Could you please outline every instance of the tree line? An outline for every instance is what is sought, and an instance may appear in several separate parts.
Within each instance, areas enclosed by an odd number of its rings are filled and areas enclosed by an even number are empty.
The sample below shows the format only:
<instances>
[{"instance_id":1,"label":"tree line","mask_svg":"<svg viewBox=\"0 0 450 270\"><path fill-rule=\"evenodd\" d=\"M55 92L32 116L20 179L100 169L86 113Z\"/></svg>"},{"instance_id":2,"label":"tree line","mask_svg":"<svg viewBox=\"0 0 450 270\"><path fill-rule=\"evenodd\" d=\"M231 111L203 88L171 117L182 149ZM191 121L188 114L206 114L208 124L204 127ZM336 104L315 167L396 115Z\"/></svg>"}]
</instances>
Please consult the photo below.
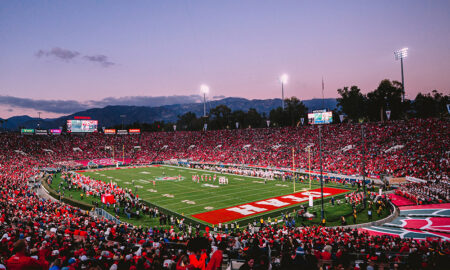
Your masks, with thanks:
<instances>
[{"instance_id":1,"label":"tree line","mask_svg":"<svg viewBox=\"0 0 450 270\"><path fill-rule=\"evenodd\" d=\"M417 118L444 117L448 115L447 106L449 103L449 96L438 92L437 90L433 90L431 93L423 94L419 92L416 96L414 100L402 99L404 92L401 82L391 81L386 79L381 81L378 88L366 94L362 94L361 90L358 86L344 87L336 91L340 96L337 100L339 109L338 113L344 115L347 121L361 122L364 121L383 121L389 118L393 120Z\"/></svg>"},{"instance_id":2,"label":"tree line","mask_svg":"<svg viewBox=\"0 0 450 270\"><path fill-rule=\"evenodd\" d=\"M373 91L363 94L358 86L344 87L337 90L338 96L337 101L338 107L333 112L333 123L339 123L342 115L344 122L360 122L394 120L413 118L448 117L447 105L450 97L435 90L426 94L418 93L414 100L402 99L404 92L400 82L385 79L381 81L378 87ZM201 130L205 128L205 123L207 130L250 128L297 126L303 125L308 123L307 115L308 109L301 100L295 97L285 99L285 110L280 107L271 110L269 115L259 113L256 109L252 108L246 112L241 110L232 111L227 105L219 105L211 109L207 117L199 116L192 112L179 115L177 121L169 123L160 120L150 124L137 122L126 126L126 128L139 128L146 131ZM121 129L120 124L113 128Z\"/></svg>"}]
</instances>

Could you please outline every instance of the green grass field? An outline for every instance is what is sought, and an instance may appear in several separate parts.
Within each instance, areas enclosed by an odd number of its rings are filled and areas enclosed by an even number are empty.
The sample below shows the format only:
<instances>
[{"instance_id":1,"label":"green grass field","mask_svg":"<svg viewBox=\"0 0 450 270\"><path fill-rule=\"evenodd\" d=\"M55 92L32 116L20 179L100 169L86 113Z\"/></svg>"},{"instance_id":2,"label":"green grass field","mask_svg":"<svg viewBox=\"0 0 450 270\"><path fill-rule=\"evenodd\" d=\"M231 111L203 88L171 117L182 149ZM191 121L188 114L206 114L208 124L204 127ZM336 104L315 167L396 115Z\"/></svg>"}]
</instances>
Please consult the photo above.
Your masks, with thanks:
<instances>
[{"instance_id":1,"label":"green grass field","mask_svg":"<svg viewBox=\"0 0 450 270\"><path fill-rule=\"evenodd\" d=\"M116 183L123 188L131 188L134 192L137 188L137 193L141 199L152 204L179 214L183 215L206 225L208 224L201 220L196 219L191 216L196 214L261 200L265 199L294 193L294 186L292 182L282 181L278 180L268 181L265 185L263 179L258 178L227 174L222 174L215 172L167 166L155 166L148 167L81 172L83 174L95 179L109 183L111 181ZM213 176L215 173L218 180L219 176L226 176L229 181L229 185L219 185L217 180L214 182L203 182L197 183L192 181L192 175L196 175ZM296 192L301 191L305 189L309 189L309 183L296 183ZM292 211L292 207L286 207L289 209L279 209L269 212L264 213L265 216L278 213L281 211ZM327 187L334 187L346 189L351 189L350 185L344 186L345 185L328 184ZM321 186L314 180L310 188L315 189ZM162 180L163 177L172 178L177 178L181 176L182 180ZM257 217L253 216L247 219L252 220Z\"/></svg>"}]
</instances>

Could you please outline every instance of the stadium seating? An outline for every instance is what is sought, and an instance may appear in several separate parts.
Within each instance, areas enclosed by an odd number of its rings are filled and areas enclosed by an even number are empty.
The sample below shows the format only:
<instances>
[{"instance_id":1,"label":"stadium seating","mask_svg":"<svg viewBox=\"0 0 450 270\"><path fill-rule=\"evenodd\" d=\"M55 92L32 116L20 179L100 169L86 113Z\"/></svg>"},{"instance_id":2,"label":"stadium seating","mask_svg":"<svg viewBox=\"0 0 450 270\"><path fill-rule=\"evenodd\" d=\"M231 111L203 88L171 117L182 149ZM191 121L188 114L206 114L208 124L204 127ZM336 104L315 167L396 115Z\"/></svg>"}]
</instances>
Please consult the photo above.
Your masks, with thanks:
<instances>
[{"instance_id":1,"label":"stadium seating","mask_svg":"<svg viewBox=\"0 0 450 270\"><path fill-rule=\"evenodd\" d=\"M316 171L319 167L317 127L309 127L251 129L192 132L185 131L145 133L141 135L111 136L101 134L49 136L23 136L11 133L0 135L0 266L5 265L10 269L34 265L47 270L51 265L71 269L162 269L165 265L172 269L193 269L195 253L188 259L187 250L200 254L206 250L208 258L225 252L233 263L253 259L258 269L269 269L268 264L274 269L315 269L319 266L330 265L341 268L376 266L396 268L406 266L415 269L443 269L448 265L450 250L447 226L449 216L433 216L435 211L403 226L406 216L401 216L377 231L345 228L328 228L319 226L287 228L283 226L266 226L254 233L244 230L235 233L214 235L205 232L206 245L193 246L196 235L167 229L135 227L124 223L119 225L104 219L98 219L79 209L59 202L40 198L28 184L28 180L39 173L39 168L53 167L60 162L68 162L106 157L125 157L138 164L177 158L211 162L241 163L265 166L290 167L292 146L296 148L299 168L308 168L308 155L304 148L313 144L312 167ZM374 176L385 174L396 176L408 175L431 181L427 184L408 184L401 186L397 195L406 197L424 207L449 202L448 162L449 130L448 121L428 119L365 124L366 135L365 144L367 173ZM360 124L343 124L323 127L324 166L326 171L352 175L361 173ZM413 231L419 229L423 219L437 217L434 227L427 227L427 233L440 236L415 240L402 237L402 233L388 233L396 229ZM404 206L405 215L414 210ZM136 144L142 147L140 151L135 151ZM104 146L113 146L114 151ZM74 151L78 147L83 151Z\"/></svg>"}]
</instances>

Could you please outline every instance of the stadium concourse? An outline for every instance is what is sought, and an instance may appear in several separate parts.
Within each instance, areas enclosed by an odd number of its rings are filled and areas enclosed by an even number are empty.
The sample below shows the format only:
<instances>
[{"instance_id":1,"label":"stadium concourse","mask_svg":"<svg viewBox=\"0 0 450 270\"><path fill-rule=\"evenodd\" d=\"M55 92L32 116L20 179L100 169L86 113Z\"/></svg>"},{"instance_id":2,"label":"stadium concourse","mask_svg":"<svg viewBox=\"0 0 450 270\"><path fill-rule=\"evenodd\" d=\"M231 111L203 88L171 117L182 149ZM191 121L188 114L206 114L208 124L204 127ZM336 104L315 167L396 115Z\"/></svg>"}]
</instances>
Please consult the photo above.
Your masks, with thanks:
<instances>
[{"instance_id":1,"label":"stadium concourse","mask_svg":"<svg viewBox=\"0 0 450 270\"><path fill-rule=\"evenodd\" d=\"M224 258L245 260L241 269L316 269L320 267L338 269L447 269L450 255L449 224L450 183L448 177L449 126L446 120L427 119L365 124L366 132L365 145L368 175L375 178L385 175L396 176L412 176L426 182L402 184L395 195L408 199L410 206L400 206L400 217L382 226L359 229L344 227L329 228L320 226L294 227L267 224L256 231L242 230L227 234L221 233L179 231L137 227L123 223L118 225L114 222L92 216L77 208L63 203L38 197L28 180L40 174L40 168L57 166L61 164L74 164L73 160L90 160L112 156L105 146L112 146L116 149L126 149L123 155L132 163L140 164L177 158L208 162L234 163L267 166L290 167L292 146L297 148L298 168L308 168L308 154L303 149L311 144L317 150L318 140L317 127L254 129L199 132L160 132L129 136L109 136L101 134L48 136L23 136L11 133L0 135L0 269L69 269L220 269ZM323 127L324 171L350 175L361 174L360 124L343 124ZM311 169L319 169L318 151L312 150ZM134 146L141 146L140 151L135 151Z\"/></svg>"}]
</instances>

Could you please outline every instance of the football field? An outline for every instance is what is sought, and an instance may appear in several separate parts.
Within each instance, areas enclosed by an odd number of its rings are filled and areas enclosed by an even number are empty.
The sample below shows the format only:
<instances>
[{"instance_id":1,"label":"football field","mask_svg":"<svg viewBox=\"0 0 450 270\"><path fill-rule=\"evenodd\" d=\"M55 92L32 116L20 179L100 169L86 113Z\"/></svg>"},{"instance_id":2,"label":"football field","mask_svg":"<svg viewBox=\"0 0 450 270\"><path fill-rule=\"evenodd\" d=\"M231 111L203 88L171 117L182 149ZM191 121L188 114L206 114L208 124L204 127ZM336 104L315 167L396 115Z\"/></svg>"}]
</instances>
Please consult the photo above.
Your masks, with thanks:
<instances>
[{"instance_id":1,"label":"football field","mask_svg":"<svg viewBox=\"0 0 450 270\"><path fill-rule=\"evenodd\" d=\"M222 174L218 172L193 169L171 166L153 166L147 167L113 169L85 171L78 172L94 179L103 181L107 183L113 182L123 188L131 188L133 192L137 191L139 198L149 203L199 222L206 225L247 220L253 220L262 215L275 214L281 211L290 210L301 203L307 203L310 195L316 200L320 198L320 185L314 180L309 193L309 183L296 183L296 191L292 182L277 180L265 180L260 178L228 174ZM350 186L327 184L324 190L324 197L343 195L351 190ZM219 184L219 176L228 178L228 184ZM199 183L192 180L193 174L200 177Z\"/></svg>"}]
</instances>

